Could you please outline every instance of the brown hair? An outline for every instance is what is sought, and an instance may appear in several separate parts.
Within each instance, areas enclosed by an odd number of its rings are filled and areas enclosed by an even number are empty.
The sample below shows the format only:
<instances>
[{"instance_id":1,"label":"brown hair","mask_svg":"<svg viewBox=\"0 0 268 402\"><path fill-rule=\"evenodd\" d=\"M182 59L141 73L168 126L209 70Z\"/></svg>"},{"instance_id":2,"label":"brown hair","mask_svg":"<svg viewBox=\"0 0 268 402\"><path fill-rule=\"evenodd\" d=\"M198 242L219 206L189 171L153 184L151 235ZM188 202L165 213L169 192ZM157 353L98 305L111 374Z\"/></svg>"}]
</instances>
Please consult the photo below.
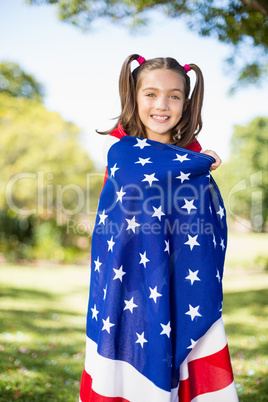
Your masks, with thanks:
<instances>
[{"instance_id":1,"label":"brown hair","mask_svg":"<svg viewBox=\"0 0 268 402\"><path fill-rule=\"evenodd\" d=\"M147 71L151 71L159 69L171 70L177 72L182 78L184 82L184 98L185 96L184 108L182 117L176 126L172 129L172 137L173 143L181 147L185 147L192 142L195 136L201 131L202 127L201 111L203 102L204 86L203 76L199 67L193 63L188 66L196 73L196 79L194 88L190 98L190 79L185 70L174 58L156 58L147 60L131 72L131 63L139 58L139 54L132 54L124 61L121 71L119 81L119 91L121 103L121 113L115 126L110 130L103 132L96 131L101 134L110 134L120 123L127 134L131 136L146 138L145 128L139 117L136 96L138 90L141 82L143 73Z\"/></svg>"}]
</instances>

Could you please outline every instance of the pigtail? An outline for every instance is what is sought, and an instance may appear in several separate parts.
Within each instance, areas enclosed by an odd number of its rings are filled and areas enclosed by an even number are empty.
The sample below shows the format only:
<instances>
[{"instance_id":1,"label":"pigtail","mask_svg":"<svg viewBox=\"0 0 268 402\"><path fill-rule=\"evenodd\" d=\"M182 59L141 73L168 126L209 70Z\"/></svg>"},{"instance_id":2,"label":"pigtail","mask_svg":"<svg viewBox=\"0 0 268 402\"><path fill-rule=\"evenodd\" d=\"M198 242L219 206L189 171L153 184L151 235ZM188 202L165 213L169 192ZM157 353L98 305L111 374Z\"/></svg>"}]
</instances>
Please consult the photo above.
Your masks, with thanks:
<instances>
[{"instance_id":1,"label":"pigtail","mask_svg":"<svg viewBox=\"0 0 268 402\"><path fill-rule=\"evenodd\" d=\"M125 132L130 133L135 136L139 134L135 132L137 132L137 128L134 124L137 120L134 113L137 113L136 94L136 85L135 78L131 70L131 65L132 61L138 60L141 56L137 54L132 54L125 60L122 66L119 79L119 92L121 104L121 114L117 119L116 123L112 129L106 131L102 131L95 130L100 134L110 134L113 130L117 128L119 123L121 124Z\"/></svg>"},{"instance_id":2,"label":"pigtail","mask_svg":"<svg viewBox=\"0 0 268 402\"><path fill-rule=\"evenodd\" d=\"M119 91L121 103L121 116L122 120L121 122L122 126L126 129L134 114L136 109L136 87L134 79L132 73L131 69L131 65L132 61L137 60L140 56L137 54L132 54L127 58L123 64L120 75L119 80Z\"/></svg>"},{"instance_id":3,"label":"pigtail","mask_svg":"<svg viewBox=\"0 0 268 402\"><path fill-rule=\"evenodd\" d=\"M185 107L182 118L178 126L180 133L181 140L180 140L178 145L181 147L185 147L190 144L200 131L201 131L203 123L202 124L201 112L203 103L204 91L204 82L203 75L200 69L197 65L193 64L188 64L191 70L195 71L196 76L196 80L194 88L190 99L186 99L185 103ZM186 79L189 79L188 75Z\"/></svg>"}]
</instances>

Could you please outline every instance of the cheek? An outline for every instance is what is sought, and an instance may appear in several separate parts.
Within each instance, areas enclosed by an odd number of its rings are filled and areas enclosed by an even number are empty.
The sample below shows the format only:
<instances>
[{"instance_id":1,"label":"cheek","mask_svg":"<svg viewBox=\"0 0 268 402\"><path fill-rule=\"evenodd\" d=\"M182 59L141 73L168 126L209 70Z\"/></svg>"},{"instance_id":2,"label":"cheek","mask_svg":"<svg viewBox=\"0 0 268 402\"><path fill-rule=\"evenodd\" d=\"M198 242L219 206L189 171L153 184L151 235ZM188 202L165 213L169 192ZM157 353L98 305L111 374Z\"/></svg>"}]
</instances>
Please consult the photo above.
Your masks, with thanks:
<instances>
[{"instance_id":1,"label":"cheek","mask_svg":"<svg viewBox=\"0 0 268 402\"><path fill-rule=\"evenodd\" d=\"M148 100L144 98L140 98L142 99L138 99L137 106L138 104L138 112L140 116L143 115L145 115L150 108L150 106Z\"/></svg>"},{"instance_id":2,"label":"cheek","mask_svg":"<svg viewBox=\"0 0 268 402\"><path fill-rule=\"evenodd\" d=\"M143 124L144 117L143 119L144 114L144 112L143 114L144 109L141 102L137 102L137 106L139 119L140 119Z\"/></svg>"},{"instance_id":3,"label":"cheek","mask_svg":"<svg viewBox=\"0 0 268 402\"><path fill-rule=\"evenodd\" d=\"M143 98L141 105L141 109L142 109L144 113L148 113L153 109L155 105L154 100L154 98Z\"/></svg>"}]
</instances>

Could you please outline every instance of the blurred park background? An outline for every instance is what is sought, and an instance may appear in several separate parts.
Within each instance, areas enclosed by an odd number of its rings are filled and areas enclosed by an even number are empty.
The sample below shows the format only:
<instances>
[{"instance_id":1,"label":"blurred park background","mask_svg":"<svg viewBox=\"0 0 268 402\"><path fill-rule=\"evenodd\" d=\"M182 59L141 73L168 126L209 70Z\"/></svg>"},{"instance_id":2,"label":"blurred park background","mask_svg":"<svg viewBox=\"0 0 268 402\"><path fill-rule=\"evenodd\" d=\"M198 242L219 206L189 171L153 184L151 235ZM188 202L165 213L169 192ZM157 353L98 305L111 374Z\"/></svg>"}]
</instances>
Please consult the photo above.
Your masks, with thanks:
<instances>
[{"instance_id":1,"label":"blurred park background","mask_svg":"<svg viewBox=\"0 0 268 402\"><path fill-rule=\"evenodd\" d=\"M228 214L229 232L224 284L225 295L223 313L240 401L268 401L267 369L268 365L267 329L268 271L268 176L267 47L268 37L267 2L262 0L208 1L172 0L168 1L144 0L103 1L97 0L12 0L0 2L0 294L1 301L0 330L0 401L77 401L85 347L85 322L90 272L90 241L104 173L102 150L105 138L95 133L95 129L108 129L119 112L118 79L122 63L129 54L138 53L146 57L169 56L177 58L182 64L194 62L200 66L205 75L204 127L199 137L203 148L215 150L223 159L223 164L213 175L220 188Z\"/></svg>"}]
</instances>

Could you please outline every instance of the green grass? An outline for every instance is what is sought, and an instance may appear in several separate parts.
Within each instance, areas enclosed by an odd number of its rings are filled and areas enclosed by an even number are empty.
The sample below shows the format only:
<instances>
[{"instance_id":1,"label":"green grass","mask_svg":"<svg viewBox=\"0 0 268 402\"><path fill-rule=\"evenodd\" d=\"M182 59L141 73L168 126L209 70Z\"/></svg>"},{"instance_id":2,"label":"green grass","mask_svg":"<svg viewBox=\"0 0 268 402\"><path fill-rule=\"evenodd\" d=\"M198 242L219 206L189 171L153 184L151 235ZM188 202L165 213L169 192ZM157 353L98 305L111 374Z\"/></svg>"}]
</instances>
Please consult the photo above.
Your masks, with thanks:
<instances>
[{"instance_id":1,"label":"green grass","mask_svg":"<svg viewBox=\"0 0 268 402\"><path fill-rule=\"evenodd\" d=\"M256 233L252 232L248 233L236 233L230 232L229 237L226 258L226 265L230 268L232 268L236 270L240 269L244 270L247 269L251 270L252 269L268 269L268 233Z\"/></svg>"},{"instance_id":2,"label":"green grass","mask_svg":"<svg viewBox=\"0 0 268 402\"><path fill-rule=\"evenodd\" d=\"M89 268L84 266L50 266L46 264L42 266L0 266L0 299L1 303L0 324L0 401L78 401L79 383L84 361L85 339L85 321L88 294ZM229 244L235 243L235 247L230 246L228 251L224 287L225 294L223 315L240 402L259 402L268 401L268 385L267 378L268 356L267 344L268 324L267 320L268 312L268 273L255 266L254 271L250 265L243 268L245 259L252 262L259 251L260 243L268 240L268 236L250 235L237 236L230 234Z\"/></svg>"},{"instance_id":3,"label":"green grass","mask_svg":"<svg viewBox=\"0 0 268 402\"><path fill-rule=\"evenodd\" d=\"M77 401L79 393L79 384L84 362L85 338L85 319L87 304L89 273L89 268L77 266L55 267L1 266L0 281L1 308L0 321L0 401Z\"/></svg>"},{"instance_id":4,"label":"green grass","mask_svg":"<svg viewBox=\"0 0 268 402\"><path fill-rule=\"evenodd\" d=\"M268 401L268 381L267 377L268 357L268 349L267 344L268 336L268 324L267 320L268 312L268 273L251 274L247 274L235 275L231 274L227 275L224 282L225 293L224 297L223 318L231 355L234 374L240 402L258 401Z\"/></svg>"},{"instance_id":5,"label":"green grass","mask_svg":"<svg viewBox=\"0 0 268 402\"><path fill-rule=\"evenodd\" d=\"M223 283L224 291L223 318L231 355L234 374L240 402L261 402L268 401L268 323L267 319L268 315L268 272L263 269L263 258L257 258L260 256L268 258L267 246L268 242L268 234L251 233L247 234L238 234L230 233L226 259L225 274Z\"/></svg>"}]
</instances>

